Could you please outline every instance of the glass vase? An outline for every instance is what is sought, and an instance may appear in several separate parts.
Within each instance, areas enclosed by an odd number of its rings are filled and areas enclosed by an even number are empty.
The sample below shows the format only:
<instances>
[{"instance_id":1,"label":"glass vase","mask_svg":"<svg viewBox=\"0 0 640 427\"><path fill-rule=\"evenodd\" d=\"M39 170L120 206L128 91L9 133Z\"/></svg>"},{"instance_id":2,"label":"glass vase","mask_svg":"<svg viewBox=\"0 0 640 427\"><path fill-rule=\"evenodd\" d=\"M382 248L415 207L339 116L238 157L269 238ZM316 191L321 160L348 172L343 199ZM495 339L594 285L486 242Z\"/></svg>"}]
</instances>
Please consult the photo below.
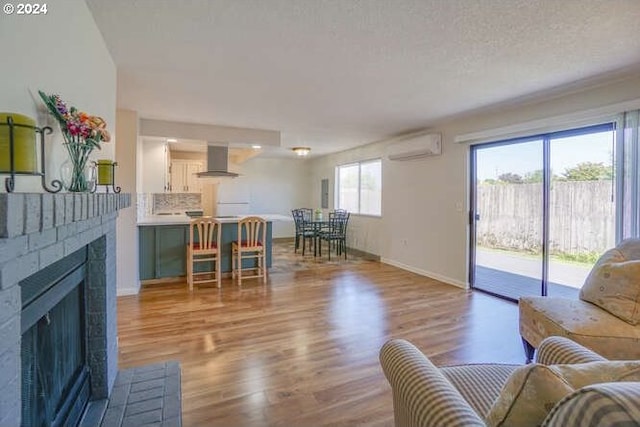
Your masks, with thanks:
<instances>
[{"instance_id":1,"label":"glass vase","mask_svg":"<svg viewBox=\"0 0 640 427\"><path fill-rule=\"evenodd\" d=\"M95 184L96 174L95 167L87 162L75 162L71 159L67 159L62 163L60 171L62 184L65 189L70 192L87 192L92 191Z\"/></svg>"},{"instance_id":2,"label":"glass vase","mask_svg":"<svg viewBox=\"0 0 640 427\"><path fill-rule=\"evenodd\" d=\"M88 162L90 154L94 145L77 135L71 135L67 133L63 133L66 141L64 145L66 147L69 157L61 166L61 180L65 189L70 192L83 192L92 191L95 183L95 167Z\"/></svg>"}]
</instances>

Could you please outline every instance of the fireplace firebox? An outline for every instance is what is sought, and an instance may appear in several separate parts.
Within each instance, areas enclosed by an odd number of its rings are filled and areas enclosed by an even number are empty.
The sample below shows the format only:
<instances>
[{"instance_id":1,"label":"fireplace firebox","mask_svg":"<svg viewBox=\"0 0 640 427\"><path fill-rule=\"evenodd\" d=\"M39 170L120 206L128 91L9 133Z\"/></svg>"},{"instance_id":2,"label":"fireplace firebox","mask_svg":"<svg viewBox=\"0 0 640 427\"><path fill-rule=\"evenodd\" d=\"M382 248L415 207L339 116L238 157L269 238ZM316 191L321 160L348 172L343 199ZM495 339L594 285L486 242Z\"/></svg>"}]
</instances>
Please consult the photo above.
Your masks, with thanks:
<instances>
[{"instance_id":1,"label":"fireplace firebox","mask_svg":"<svg viewBox=\"0 0 640 427\"><path fill-rule=\"evenodd\" d=\"M86 301L85 293L87 250L86 246L20 282L22 294L21 339L22 389L22 427L59 426L73 426L77 425L90 398L90 370L87 354Z\"/></svg>"}]
</instances>

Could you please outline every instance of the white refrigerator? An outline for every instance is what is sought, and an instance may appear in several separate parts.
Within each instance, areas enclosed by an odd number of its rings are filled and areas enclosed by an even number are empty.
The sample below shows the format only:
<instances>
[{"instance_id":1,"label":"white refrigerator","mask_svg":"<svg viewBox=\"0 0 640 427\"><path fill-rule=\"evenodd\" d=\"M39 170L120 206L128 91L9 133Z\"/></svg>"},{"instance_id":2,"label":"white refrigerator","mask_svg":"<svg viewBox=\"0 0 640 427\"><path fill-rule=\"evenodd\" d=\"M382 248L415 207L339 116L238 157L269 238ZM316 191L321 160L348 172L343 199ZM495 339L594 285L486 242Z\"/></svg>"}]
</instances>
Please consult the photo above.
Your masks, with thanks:
<instances>
[{"instance_id":1,"label":"white refrigerator","mask_svg":"<svg viewBox=\"0 0 640 427\"><path fill-rule=\"evenodd\" d=\"M222 180L218 185L216 211L216 216L220 217L229 216L235 216L248 215L250 212L250 190L249 185L245 178L241 177Z\"/></svg>"}]
</instances>

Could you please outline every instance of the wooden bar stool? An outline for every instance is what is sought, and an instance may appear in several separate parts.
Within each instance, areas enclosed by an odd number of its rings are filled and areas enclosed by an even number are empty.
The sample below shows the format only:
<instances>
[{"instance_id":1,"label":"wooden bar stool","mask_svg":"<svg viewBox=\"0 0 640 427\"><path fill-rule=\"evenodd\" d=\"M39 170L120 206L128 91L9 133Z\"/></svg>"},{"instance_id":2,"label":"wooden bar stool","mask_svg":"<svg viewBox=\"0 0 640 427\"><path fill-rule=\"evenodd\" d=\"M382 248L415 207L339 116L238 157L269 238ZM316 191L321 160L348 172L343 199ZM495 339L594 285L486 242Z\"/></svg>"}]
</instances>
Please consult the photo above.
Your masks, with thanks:
<instances>
[{"instance_id":1,"label":"wooden bar stool","mask_svg":"<svg viewBox=\"0 0 640 427\"><path fill-rule=\"evenodd\" d=\"M245 276L245 278L262 278L263 284L267 277L266 254L266 230L267 226L266 222L263 218L255 216L249 216L238 221L237 241L232 242L232 278L238 278L238 285L242 284L242 274L243 270L255 270L255 274L251 276ZM243 269L242 264L243 259L255 259L257 266Z\"/></svg>"},{"instance_id":2,"label":"wooden bar stool","mask_svg":"<svg viewBox=\"0 0 640 427\"><path fill-rule=\"evenodd\" d=\"M219 289L221 286L221 266L219 245L221 241L221 223L211 217L200 217L190 221L189 230L189 240L187 244L187 279L190 291L193 291L193 283L205 283L216 282ZM195 264L204 262L212 263L212 269L204 271L194 271ZM196 278L206 276L206 278L196 280Z\"/></svg>"}]
</instances>

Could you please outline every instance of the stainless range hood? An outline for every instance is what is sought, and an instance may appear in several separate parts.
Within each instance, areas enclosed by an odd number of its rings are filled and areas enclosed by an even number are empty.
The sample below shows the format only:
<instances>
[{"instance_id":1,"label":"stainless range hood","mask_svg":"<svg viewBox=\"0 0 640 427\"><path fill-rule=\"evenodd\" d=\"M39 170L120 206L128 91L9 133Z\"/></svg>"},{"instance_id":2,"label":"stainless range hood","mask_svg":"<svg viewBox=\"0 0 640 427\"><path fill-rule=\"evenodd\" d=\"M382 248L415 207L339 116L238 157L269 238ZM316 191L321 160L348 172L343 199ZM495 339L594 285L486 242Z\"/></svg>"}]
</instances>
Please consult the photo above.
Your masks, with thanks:
<instances>
[{"instance_id":1,"label":"stainless range hood","mask_svg":"<svg viewBox=\"0 0 640 427\"><path fill-rule=\"evenodd\" d=\"M234 178L240 175L236 174L238 173L228 172L228 147L208 144L207 149L207 170L196 174L199 177L229 177Z\"/></svg>"}]
</instances>

